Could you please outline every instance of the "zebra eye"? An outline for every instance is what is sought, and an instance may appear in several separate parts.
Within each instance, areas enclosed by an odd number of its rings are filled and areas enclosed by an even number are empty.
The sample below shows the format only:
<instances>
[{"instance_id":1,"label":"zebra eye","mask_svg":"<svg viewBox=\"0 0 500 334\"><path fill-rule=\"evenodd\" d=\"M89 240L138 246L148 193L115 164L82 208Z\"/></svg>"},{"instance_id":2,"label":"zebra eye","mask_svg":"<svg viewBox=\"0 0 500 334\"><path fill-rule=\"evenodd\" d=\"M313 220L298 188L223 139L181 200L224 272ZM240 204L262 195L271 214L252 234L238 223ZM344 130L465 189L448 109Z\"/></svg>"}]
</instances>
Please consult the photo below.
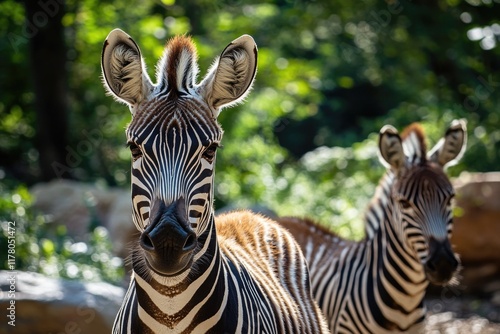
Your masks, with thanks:
<instances>
[{"instance_id":1,"label":"zebra eye","mask_svg":"<svg viewBox=\"0 0 500 334\"><path fill-rule=\"evenodd\" d=\"M452 206L452 204L454 196L449 197L446 201L446 206Z\"/></svg>"},{"instance_id":2,"label":"zebra eye","mask_svg":"<svg viewBox=\"0 0 500 334\"><path fill-rule=\"evenodd\" d=\"M212 144L204 151L202 156L203 156L204 159L211 163L214 159L216 154L217 146L218 148L217 144Z\"/></svg>"},{"instance_id":3,"label":"zebra eye","mask_svg":"<svg viewBox=\"0 0 500 334\"><path fill-rule=\"evenodd\" d=\"M400 200L399 201L399 202L402 208L405 209L410 209L411 207L411 205L409 201L402 199Z\"/></svg>"},{"instance_id":4,"label":"zebra eye","mask_svg":"<svg viewBox=\"0 0 500 334\"><path fill-rule=\"evenodd\" d=\"M139 147L134 143L129 143L128 145L131 152L132 157L133 161L135 161L141 157L142 157L142 153Z\"/></svg>"}]
</instances>

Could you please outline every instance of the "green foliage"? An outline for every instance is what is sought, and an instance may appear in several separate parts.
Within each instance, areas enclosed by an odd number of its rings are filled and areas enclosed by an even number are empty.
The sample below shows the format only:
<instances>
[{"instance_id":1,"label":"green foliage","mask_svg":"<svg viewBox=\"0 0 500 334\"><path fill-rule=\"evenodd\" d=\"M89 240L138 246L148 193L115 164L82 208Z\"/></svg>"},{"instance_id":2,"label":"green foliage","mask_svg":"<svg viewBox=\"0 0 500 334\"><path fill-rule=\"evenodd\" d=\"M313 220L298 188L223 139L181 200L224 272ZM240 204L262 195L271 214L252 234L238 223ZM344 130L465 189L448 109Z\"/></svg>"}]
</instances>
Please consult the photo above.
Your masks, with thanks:
<instances>
[{"instance_id":1,"label":"green foliage","mask_svg":"<svg viewBox=\"0 0 500 334\"><path fill-rule=\"evenodd\" d=\"M119 27L131 34L140 46L151 76L166 39L177 34L191 34L197 44L201 73L205 74L212 61L227 43L242 34L251 34L259 46L259 64L255 87L244 105L221 112L219 120L225 131L222 150L218 154L215 196L218 209L225 205L244 206L263 204L284 215L312 216L346 236L360 237L362 213L383 170L376 158L376 133L385 124L392 124L400 129L414 121L422 121L434 145L453 118L468 119L469 145L462 162L448 171L455 177L462 171L488 171L497 169L500 164L500 93L497 10L499 4L489 1L442 0L434 1L305 1L295 0L255 2L247 0L213 2L207 0L159 1L146 0L131 4L118 1L68 0L63 21L68 50L66 64L60 64L68 70L70 139L68 145L74 151L85 138L85 131L97 130L99 141L90 152L81 153L81 162L69 169L72 176L80 180L122 186L129 185L130 154L125 147L124 129L130 120L129 110L105 95L100 76L100 54L103 41L111 29ZM0 153L5 158L0 165L0 177L9 185L37 181L39 156L35 146L37 124L30 78L28 42L15 44L9 36L23 34L24 11L21 2L6 0L0 4L0 27L9 34L0 41ZM51 250L50 244L37 239L40 249ZM14 213L18 206L2 208L1 213ZM53 243L55 252L64 251L63 244ZM33 222L43 219L32 215Z\"/></svg>"},{"instance_id":2,"label":"green foliage","mask_svg":"<svg viewBox=\"0 0 500 334\"><path fill-rule=\"evenodd\" d=\"M358 239L363 238L363 213L384 170L377 158L377 151L376 138L373 136L364 142L356 144L351 148L332 147L334 148L321 147L304 155L296 166L288 166L278 173L273 186L267 188L266 198L272 203L280 215L294 215L312 217L332 229L344 237Z\"/></svg>"},{"instance_id":3,"label":"green foliage","mask_svg":"<svg viewBox=\"0 0 500 334\"><path fill-rule=\"evenodd\" d=\"M76 241L66 235L66 228L62 226L52 227L47 217L38 214L31 208L32 198L26 187L20 186L12 191L1 186L0 190L2 194L0 198L0 221L2 229L2 234L0 238L0 261L2 268L10 269L7 249L13 249L15 258L15 270L25 270L39 272L51 277L60 277L70 279L81 279L89 281L105 281L117 284L121 282L124 273L122 260L113 256L107 230L102 227L96 227L86 236L86 241ZM15 248L8 247L9 239L15 239Z\"/></svg>"}]
</instances>

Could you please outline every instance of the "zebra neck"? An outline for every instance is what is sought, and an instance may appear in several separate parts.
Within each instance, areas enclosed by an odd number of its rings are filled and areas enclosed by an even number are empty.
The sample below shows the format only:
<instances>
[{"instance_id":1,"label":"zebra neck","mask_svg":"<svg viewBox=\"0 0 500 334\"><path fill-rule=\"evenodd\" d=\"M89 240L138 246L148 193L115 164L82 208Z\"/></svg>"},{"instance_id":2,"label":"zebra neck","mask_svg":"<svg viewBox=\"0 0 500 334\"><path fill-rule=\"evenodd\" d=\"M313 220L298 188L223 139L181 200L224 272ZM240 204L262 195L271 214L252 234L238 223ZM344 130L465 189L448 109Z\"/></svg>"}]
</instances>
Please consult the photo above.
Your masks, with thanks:
<instances>
[{"instance_id":1,"label":"zebra neck","mask_svg":"<svg viewBox=\"0 0 500 334\"><path fill-rule=\"evenodd\" d=\"M164 277L151 272L147 275L137 272L135 266L132 278L135 282L129 289L135 288L137 299L137 315L141 322L152 328L156 328L161 333L167 328L173 328L178 329L193 325L192 319L197 319L202 323L209 321L218 321L223 313L223 308L217 309L216 305L224 305L227 298L226 289L227 282L223 272L221 258L212 217L212 224L200 238L204 238L200 243L202 248L197 252L191 269L177 277Z\"/></svg>"},{"instance_id":2,"label":"zebra neck","mask_svg":"<svg viewBox=\"0 0 500 334\"><path fill-rule=\"evenodd\" d=\"M411 280L412 284L421 282L425 279L424 269L417 254L409 244L403 234L401 222L395 220L393 209L400 205L394 202L392 196L392 187L395 181L395 174L389 169L379 183L377 187L373 198L366 212L365 217L366 240L369 249L375 249L381 256L378 265L387 265L382 261L389 262L392 260L397 262L387 264L391 266L395 266L401 270L394 272L394 276L398 271L400 276L407 275Z\"/></svg>"},{"instance_id":3,"label":"zebra neck","mask_svg":"<svg viewBox=\"0 0 500 334\"><path fill-rule=\"evenodd\" d=\"M384 211L384 218L380 223L379 229L375 231L373 238L365 240L365 250L370 272L375 274L371 280L373 288L373 298L376 305L388 305L378 310L387 321L402 329L406 329L413 324L422 320L425 314L423 301L428 282L425 276L424 269L417 255L402 237L401 231L395 228L395 223L391 222L392 212L389 204Z\"/></svg>"},{"instance_id":4,"label":"zebra neck","mask_svg":"<svg viewBox=\"0 0 500 334\"><path fill-rule=\"evenodd\" d=\"M376 232L380 227L380 223L384 218L384 212L388 205L391 197L391 192L392 186L394 182L395 176L393 172L390 169L381 179L378 185L367 209L365 215L365 235L367 239L373 238Z\"/></svg>"}]
</instances>

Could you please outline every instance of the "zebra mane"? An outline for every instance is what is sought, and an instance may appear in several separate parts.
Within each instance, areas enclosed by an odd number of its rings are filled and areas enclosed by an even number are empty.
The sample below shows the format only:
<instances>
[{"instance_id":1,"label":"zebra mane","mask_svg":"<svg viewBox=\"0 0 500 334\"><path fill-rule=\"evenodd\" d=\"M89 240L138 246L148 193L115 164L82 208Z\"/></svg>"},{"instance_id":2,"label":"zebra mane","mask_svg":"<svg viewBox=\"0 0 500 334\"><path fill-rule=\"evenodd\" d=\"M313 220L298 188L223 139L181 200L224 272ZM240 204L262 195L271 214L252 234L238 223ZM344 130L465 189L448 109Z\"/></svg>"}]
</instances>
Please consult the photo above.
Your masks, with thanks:
<instances>
[{"instance_id":1,"label":"zebra mane","mask_svg":"<svg viewBox=\"0 0 500 334\"><path fill-rule=\"evenodd\" d=\"M156 74L159 87L166 87L167 91L179 95L176 93L189 93L189 90L194 87L198 71L197 59L198 59L196 48L190 36L176 36L168 41L162 56L158 64Z\"/></svg>"},{"instance_id":2,"label":"zebra mane","mask_svg":"<svg viewBox=\"0 0 500 334\"><path fill-rule=\"evenodd\" d=\"M401 135L404 152L408 159L410 163L425 163L426 159L427 147L425 137L425 133L422 126L418 123L412 123L403 130Z\"/></svg>"}]
</instances>

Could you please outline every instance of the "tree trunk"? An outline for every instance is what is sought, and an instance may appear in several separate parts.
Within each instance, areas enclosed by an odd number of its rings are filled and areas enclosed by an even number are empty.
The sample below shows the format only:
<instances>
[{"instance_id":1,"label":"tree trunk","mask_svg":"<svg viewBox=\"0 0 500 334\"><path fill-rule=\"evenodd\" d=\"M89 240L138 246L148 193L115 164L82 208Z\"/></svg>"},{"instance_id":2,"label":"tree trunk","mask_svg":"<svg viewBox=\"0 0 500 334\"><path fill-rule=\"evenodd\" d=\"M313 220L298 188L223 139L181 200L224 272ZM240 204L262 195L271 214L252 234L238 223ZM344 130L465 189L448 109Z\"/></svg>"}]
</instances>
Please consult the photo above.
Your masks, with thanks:
<instances>
[{"instance_id":1,"label":"tree trunk","mask_svg":"<svg viewBox=\"0 0 500 334\"><path fill-rule=\"evenodd\" d=\"M64 0L44 0L38 1L24 0L26 12L26 24L33 29L33 35L29 40L29 56L34 87L35 99L35 110L37 118L37 128L36 147L39 153L39 164L42 180L46 181L56 178L71 176L67 173L62 173L54 168L54 164L68 165L65 161L68 132L68 118L66 55L66 50L62 20L65 13Z\"/></svg>"}]
</instances>

